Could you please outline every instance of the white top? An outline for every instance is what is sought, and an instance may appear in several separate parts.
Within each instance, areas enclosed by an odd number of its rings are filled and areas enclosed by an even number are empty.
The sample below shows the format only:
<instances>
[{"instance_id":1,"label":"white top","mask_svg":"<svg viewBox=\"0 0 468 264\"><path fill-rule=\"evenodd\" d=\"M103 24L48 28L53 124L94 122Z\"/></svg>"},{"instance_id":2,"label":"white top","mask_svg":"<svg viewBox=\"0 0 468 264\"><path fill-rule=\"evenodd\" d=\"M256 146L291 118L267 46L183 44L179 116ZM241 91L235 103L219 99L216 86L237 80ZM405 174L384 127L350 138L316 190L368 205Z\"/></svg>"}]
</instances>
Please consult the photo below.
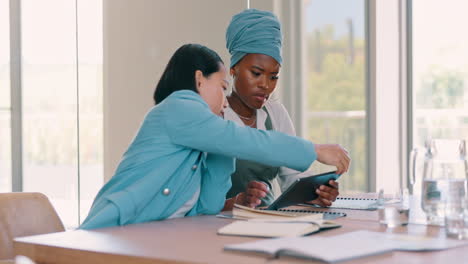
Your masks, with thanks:
<instances>
[{"instance_id":1,"label":"white top","mask_svg":"<svg viewBox=\"0 0 468 264\"><path fill-rule=\"evenodd\" d=\"M279 101L273 100L268 100L265 105L270 117L271 122L274 130L280 132L293 136L297 136L291 119L286 109ZM295 180L299 177L300 172L295 170L290 169L286 167L280 167L277 179L282 191L286 190L289 185ZM245 126L245 125L240 118L229 105L224 111L224 119L232 121L239 125ZM266 130L265 124L267 117L267 113L262 109L258 109L256 114L257 116L257 120L256 127L259 129Z\"/></svg>"},{"instance_id":2,"label":"white top","mask_svg":"<svg viewBox=\"0 0 468 264\"><path fill-rule=\"evenodd\" d=\"M170 216L167 219L176 218L184 217L193 207L199 198L200 194L200 186L195 193L189 201L188 201L174 213Z\"/></svg>"}]
</instances>

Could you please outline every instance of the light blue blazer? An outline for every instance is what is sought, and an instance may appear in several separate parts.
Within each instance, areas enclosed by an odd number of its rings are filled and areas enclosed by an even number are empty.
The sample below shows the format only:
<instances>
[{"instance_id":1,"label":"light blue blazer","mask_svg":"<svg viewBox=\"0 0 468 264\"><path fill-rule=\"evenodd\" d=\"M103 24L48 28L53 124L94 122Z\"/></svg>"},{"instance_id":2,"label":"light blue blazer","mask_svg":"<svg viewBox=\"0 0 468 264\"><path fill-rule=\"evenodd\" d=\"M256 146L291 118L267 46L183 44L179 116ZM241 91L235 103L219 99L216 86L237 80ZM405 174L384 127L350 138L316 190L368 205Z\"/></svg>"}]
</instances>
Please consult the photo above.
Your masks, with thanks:
<instances>
[{"instance_id":1,"label":"light blue blazer","mask_svg":"<svg viewBox=\"0 0 468 264\"><path fill-rule=\"evenodd\" d=\"M194 196L196 190L200 189L200 195L198 200L186 216L202 214L216 214L223 208L226 194L231 186L230 176L235 170L234 162L236 157L275 166L283 166L302 171L306 170L316 158L315 148L311 142L274 131L265 131L247 127L241 127L230 121L226 121L212 113L208 105L197 93L187 90L181 90L173 93L162 102L149 111L135 138L124 155L113 177L102 188L95 199L89 214L79 228L90 229L161 220L169 217Z\"/></svg>"}]
</instances>

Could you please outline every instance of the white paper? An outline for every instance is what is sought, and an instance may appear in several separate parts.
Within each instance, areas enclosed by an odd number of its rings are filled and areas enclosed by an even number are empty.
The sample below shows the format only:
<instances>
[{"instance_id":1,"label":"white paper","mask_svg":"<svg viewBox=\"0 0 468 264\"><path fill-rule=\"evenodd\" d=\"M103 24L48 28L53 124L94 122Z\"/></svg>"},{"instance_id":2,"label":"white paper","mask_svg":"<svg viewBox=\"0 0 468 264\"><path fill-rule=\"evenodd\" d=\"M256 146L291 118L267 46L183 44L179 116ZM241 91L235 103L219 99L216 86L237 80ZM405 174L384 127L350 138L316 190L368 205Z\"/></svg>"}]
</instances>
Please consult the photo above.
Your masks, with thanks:
<instances>
[{"instance_id":1,"label":"white paper","mask_svg":"<svg viewBox=\"0 0 468 264\"><path fill-rule=\"evenodd\" d=\"M362 210L373 210L377 209L376 200L353 199L352 199L337 199L329 208L353 209Z\"/></svg>"},{"instance_id":2,"label":"white paper","mask_svg":"<svg viewBox=\"0 0 468 264\"><path fill-rule=\"evenodd\" d=\"M320 229L319 225L310 223L285 222L270 222L248 221L235 221L223 227L218 230L218 234L225 235L255 236L256 237L283 237L300 236L311 233L316 232Z\"/></svg>"},{"instance_id":3,"label":"white paper","mask_svg":"<svg viewBox=\"0 0 468 264\"><path fill-rule=\"evenodd\" d=\"M330 237L309 237L287 238L272 239L224 246L226 250L245 251L262 252L271 255L285 255L320 260L332 263L372 255L379 254L395 250L412 251L418 251L441 250L468 244L468 241L462 241L443 238L431 238L427 237L402 234L391 234L367 231L356 231Z\"/></svg>"}]
</instances>

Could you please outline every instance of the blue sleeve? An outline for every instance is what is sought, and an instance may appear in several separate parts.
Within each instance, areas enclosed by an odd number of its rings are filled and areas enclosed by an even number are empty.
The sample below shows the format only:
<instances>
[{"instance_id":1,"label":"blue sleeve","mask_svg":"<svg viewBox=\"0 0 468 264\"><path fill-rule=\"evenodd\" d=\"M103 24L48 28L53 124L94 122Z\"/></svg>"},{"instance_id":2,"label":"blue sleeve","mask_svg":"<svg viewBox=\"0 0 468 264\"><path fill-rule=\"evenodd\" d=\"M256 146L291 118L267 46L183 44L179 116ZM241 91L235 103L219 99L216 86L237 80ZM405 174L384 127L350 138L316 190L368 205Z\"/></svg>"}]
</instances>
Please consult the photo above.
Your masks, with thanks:
<instances>
[{"instance_id":1,"label":"blue sleeve","mask_svg":"<svg viewBox=\"0 0 468 264\"><path fill-rule=\"evenodd\" d=\"M226 121L212 113L207 104L203 101L199 95L193 92L185 92L177 95L168 97L165 110L170 112L165 121L170 138L173 143L205 152L254 161L273 166L285 166L296 170L305 171L316 158L316 154L314 146L312 143L303 139L274 131L265 131L247 127L241 127L230 121Z\"/></svg>"},{"instance_id":2,"label":"blue sleeve","mask_svg":"<svg viewBox=\"0 0 468 264\"><path fill-rule=\"evenodd\" d=\"M231 187L231 175L235 169L235 160L234 158L216 154L208 154L205 161L206 165L202 179L199 199L194 207L188 215L209 214L216 214L220 212L224 206L226 194Z\"/></svg>"}]
</instances>

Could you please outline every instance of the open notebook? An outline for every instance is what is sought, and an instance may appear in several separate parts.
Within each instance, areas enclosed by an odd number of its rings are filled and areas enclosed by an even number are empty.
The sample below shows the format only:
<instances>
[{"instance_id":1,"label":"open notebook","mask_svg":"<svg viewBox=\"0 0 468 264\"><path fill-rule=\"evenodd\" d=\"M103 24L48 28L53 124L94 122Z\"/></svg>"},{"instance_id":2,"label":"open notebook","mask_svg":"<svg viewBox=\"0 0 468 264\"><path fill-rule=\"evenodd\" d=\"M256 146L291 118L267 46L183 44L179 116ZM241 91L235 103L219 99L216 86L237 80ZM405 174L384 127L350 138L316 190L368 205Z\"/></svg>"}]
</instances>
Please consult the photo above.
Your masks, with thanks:
<instances>
[{"instance_id":1,"label":"open notebook","mask_svg":"<svg viewBox=\"0 0 468 264\"><path fill-rule=\"evenodd\" d=\"M344 217L348 214L342 212L323 211L310 209L309 208L305 209L300 209L296 208L292 209L288 208L283 208L276 210L267 210L262 208L254 209L235 204L233 211L234 213L236 207L239 208L249 208L250 212L254 212L259 213L264 215L267 214L274 214L278 215L278 214L298 216L303 215L320 215L321 218L325 220L333 220L340 217ZM217 215L218 217L229 218L236 218L234 215L228 212L224 212ZM306 206L312 206L311 204Z\"/></svg>"},{"instance_id":2,"label":"open notebook","mask_svg":"<svg viewBox=\"0 0 468 264\"><path fill-rule=\"evenodd\" d=\"M340 225L326 221L322 221L313 223L299 222L264 221L254 220L249 220L247 221L235 221L219 229L217 233L220 235L247 236L254 237L273 238L278 237L294 237L308 235L317 232L321 230L340 227Z\"/></svg>"},{"instance_id":3,"label":"open notebook","mask_svg":"<svg viewBox=\"0 0 468 264\"><path fill-rule=\"evenodd\" d=\"M443 238L432 238L420 236L390 234L361 230L334 236L324 237L302 237L270 239L238 244L227 245L223 248L230 251L253 252L263 253L273 257L288 256L316 260L332 263L388 252L396 250L403 251L425 251L442 250L468 244L468 241L458 240L454 240Z\"/></svg>"},{"instance_id":4,"label":"open notebook","mask_svg":"<svg viewBox=\"0 0 468 264\"><path fill-rule=\"evenodd\" d=\"M251 236L256 237L278 237L301 236L317 232L324 229L340 227L340 225L323 219L323 214L309 214L289 212L281 212L275 211L255 209L235 204L232 214L234 219L243 219L243 221L236 221L223 227L218 230L218 234L223 235Z\"/></svg>"}]
</instances>

